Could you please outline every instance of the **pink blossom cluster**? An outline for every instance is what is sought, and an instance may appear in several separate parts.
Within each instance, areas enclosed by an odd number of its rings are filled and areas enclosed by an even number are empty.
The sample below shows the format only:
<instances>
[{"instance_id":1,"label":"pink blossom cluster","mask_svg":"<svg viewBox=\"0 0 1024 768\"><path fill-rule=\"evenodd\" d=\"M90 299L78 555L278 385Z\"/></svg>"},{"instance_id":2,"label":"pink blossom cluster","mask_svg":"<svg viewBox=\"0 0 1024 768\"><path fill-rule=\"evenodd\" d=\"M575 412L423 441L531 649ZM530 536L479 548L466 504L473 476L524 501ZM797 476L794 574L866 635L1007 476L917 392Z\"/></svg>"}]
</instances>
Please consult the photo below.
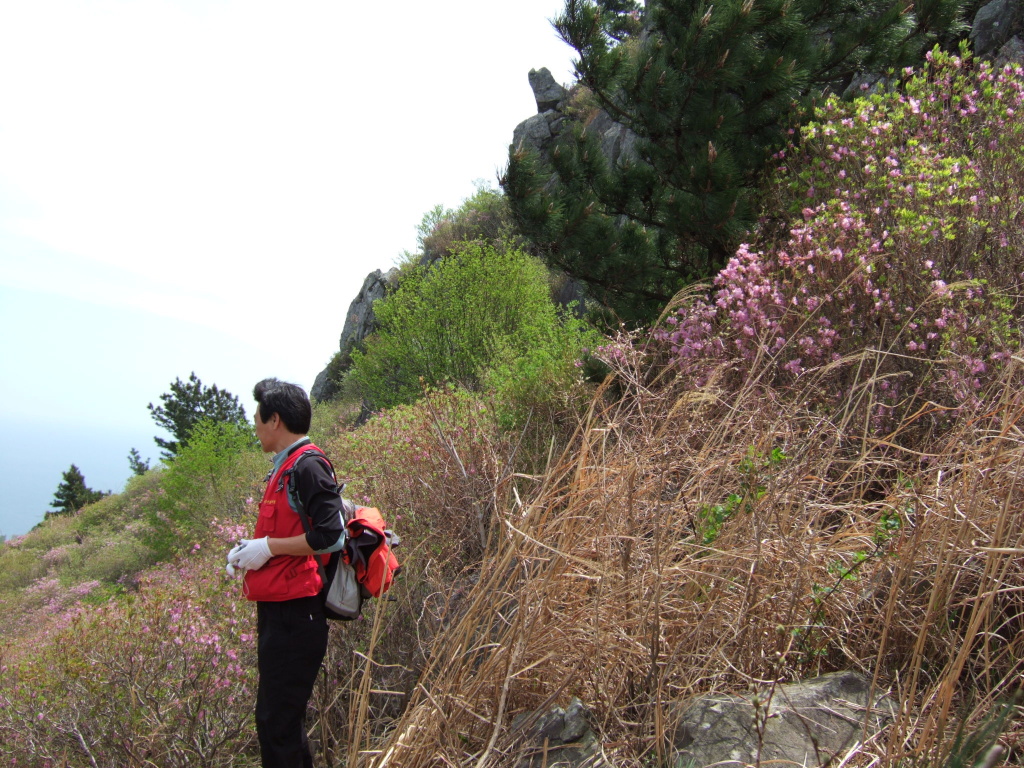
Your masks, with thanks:
<instances>
[{"instance_id":1,"label":"pink blossom cluster","mask_svg":"<svg viewBox=\"0 0 1024 768\"><path fill-rule=\"evenodd\" d=\"M1018 201L1024 191L1023 123L1024 83L1020 66L994 72L989 66L935 52L922 74L909 73L900 90L844 102L832 98L820 111L821 122L806 126L800 143L776 155L785 162L774 179L779 196L801 211L784 238L768 240L758 249L744 244L715 279L712 292L687 303L667 318L653 333L680 371L699 385L724 364L740 375L763 363L770 366L775 383L790 384L811 372L824 377L833 400L850 397L855 368L839 362L872 354L876 428L885 429L891 410L910 395L928 398L953 408L976 404L986 381L1019 346L1020 309L1006 297L1019 296L1024 262Z\"/></svg>"},{"instance_id":2,"label":"pink blossom cluster","mask_svg":"<svg viewBox=\"0 0 1024 768\"><path fill-rule=\"evenodd\" d=\"M75 609L80 601L100 586L100 581L92 580L69 586L63 586L57 577L43 577L35 581L24 589L24 595L29 602L38 601L46 613L55 614L62 612L75 613Z\"/></svg>"}]
</instances>

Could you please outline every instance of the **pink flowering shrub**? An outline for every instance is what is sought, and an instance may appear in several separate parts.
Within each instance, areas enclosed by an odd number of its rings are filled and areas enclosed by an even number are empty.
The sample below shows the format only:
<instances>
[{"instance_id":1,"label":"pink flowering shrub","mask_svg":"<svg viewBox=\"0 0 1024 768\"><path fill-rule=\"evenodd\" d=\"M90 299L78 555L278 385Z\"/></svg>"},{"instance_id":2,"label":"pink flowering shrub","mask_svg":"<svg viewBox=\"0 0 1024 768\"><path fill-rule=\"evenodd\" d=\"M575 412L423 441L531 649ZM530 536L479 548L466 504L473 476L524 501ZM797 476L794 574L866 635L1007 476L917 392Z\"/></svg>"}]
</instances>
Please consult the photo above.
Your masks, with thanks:
<instances>
[{"instance_id":1,"label":"pink flowering shrub","mask_svg":"<svg viewBox=\"0 0 1024 768\"><path fill-rule=\"evenodd\" d=\"M213 523L218 534L213 547L201 547L189 557L148 572L140 581L139 591L88 611L62 609L62 615L42 634L0 654L0 763L12 766L120 766L128 765L205 766L256 765L252 716L255 688L255 622L252 605L240 598L237 583L227 579L222 569L223 551L239 532L238 525ZM56 579L44 579L29 589L50 600L87 589L88 583L63 590Z\"/></svg>"},{"instance_id":2,"label":"pink flowering shrub","mask_svg":"<svg viewBox=\"0 0 1024 768\"><path fill-rule=\"evenodd\" d=\"M859 399L871 408L874 429L886 432L929 400L938 414L977 404L984 388L1018 348L1024 261L1020 200L1024 187L1024 71L1018 66L994 70L988 64L935 52L919 74L906 69L899 87L851 102L830 98L800 135L800 144L777 154L780 166L771 191L779 207L794 216L784 236L773 235L772 222L765 220L759 247L744 244L716 278L712 292L684 303L664 319L654 334L684 377L700 386L719 376L747 377L756 370L764 384L799 387L813 401L835 408Z\"/></svg>"},{"instance_id":3,"label":"pink flowering shrub","mask_svg":"<svg viewBox=\"0 0 1024 768\"><path fill-rule=\"evenodd\" d=\"M53 614L64 611L75 610L79 602L99 587L101 582L95 580L85 581L63 586L58 578L50 577L44 577L37 580L23 590L24 605L29 606L35 605L42 608L46 613Z\"/></svg>"}]
</instances>

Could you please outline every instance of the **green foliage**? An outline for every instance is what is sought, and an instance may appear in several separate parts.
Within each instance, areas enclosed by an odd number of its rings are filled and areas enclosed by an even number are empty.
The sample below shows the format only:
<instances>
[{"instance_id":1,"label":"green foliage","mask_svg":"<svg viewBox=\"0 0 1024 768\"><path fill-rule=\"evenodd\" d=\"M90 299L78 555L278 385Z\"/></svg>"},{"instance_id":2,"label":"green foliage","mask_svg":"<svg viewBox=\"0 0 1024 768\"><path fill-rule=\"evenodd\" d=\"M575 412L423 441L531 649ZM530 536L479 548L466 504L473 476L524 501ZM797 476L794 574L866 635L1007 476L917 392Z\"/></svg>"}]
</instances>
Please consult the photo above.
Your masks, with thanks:
<instances>
[{"instance_id":1,"label":"green foliage","mask_svg":"<svg viewBox=\"0 0 1024 768\"><path fill-rule=\"evenodd\" d=\"M641 28L642 4L633 0L595 0L594 4L596 15L600 22L601 30L610 42L622 42L638 34Z\"/></svg>"},{"instance_id":2,"label":"green foliage","mask_svg":"<svg viewBox=\"0 0 1024 768\"><path fill-rule=\"evenodd\" d=\"M894 0L841 4L817 0L725 0L663 0L648 2L644 34L617 46L607 31L606 3L569 0L556 26L563 39L579 53L576 69L580 84L608 117L599 117L595 109L576 118L562 131L548 160L528 148L513 148L503 186L522 231L551 264L588 283L593 294L630 320L651 320L681 287L720 268L753 223L759 207L758 180L772 153L784 144L787 130L800 120L811 100L827 89L842 90L858 71L885 71L886 67L915 63L937 34L957 26L961 0L939 0L912 5ZM609 165L604 150L609 119L637 139L623 139L623 154L616 166Z\"/></svg>"},{"instance_id":3,"label":"green foliage","mask_svg":"<svg viewBox=\"0 0 1024 768\"><path fill-rule=\"evenodd\" d=\"M724 503L706 506L700 510L697 522L697 530L703 544L710 545L717 539L725 522L733 516L739 509L743 499L741 495L734 493L729 493Z\"/></svg>"},{"instance_id":4,"label":"green foliage","mask_svg":"<svg viewBox=\"0 0 1024 768\"><path fill-rule=\"evenodd\" d=\"M477 243L465 243L460 249L430 267L415 269L393 294L374 305L380 330L366 341L366 350L353 352L352 379L373 408L385 408L417 400L426 388L452 384L477 392L488 384L509 395L518 387L526 386L532 396L542 395L545 382L567 379L588 338L582 323L570 317L560 318L549 294L546 269L538 260L517 250L501 249ZM535 374L537 383L516 384L509 377Z\"/></svg>"},{"instance_id":5,"label":"green foliage","mask_svg":"<svg viewBox=\"0 0 1024 768\"><path fill-rule=\"evenodd\" d=\"M156 406L150 402L148 408L156 424L173 435L175 439L171 441L158 437L153 438L163 450L163 458L168 459L174 458L190 438L192 431L200 421L206 419L245 425L247 421L244 409L239 403L237 397L225 390L221 390L215 385L206 388L192 371L187 383L177 379L170 386L170 391L159 396L164 405Z\"/></svg>"},{"instance_id":6,"label":"green foliage","mask_svg":"<svg viewBox=\"0 0 1024 768\"><path fill-rule=\"evenodd\" d=\"M97 501L105 495L101 492L92 490L85 485L85 478L76 465L72 464L69 469L62 476L62 481L58 486L52 501L55 510L54 514L72 514L86 505Z\"/></svg>"},{"instance_id":7,"label":"green foliage","mask_svg":"<svg viewBox=\"0 0 1024 768\"><path fill-rule=\"evenodd\" d=\"M944 761L944 768L989 768L1003 763L1008 751L1000 742L1000 736L1009 730L1020 717L1020 708L1024 698L1024 689L1018 688L1012 695L996 702L984 719L973 729L968 727L966 717L958 722L952 744Z\"/></svg>"},{"instance_id":8,"label":"green foliage","mask_svg":"<svg viewBox=\"0 0 1024 768\"><path fill-rule=\"evenodd\" d=\"M228 421L207 420L200 421L192 428L188 442L161 474L160 483L162 493L158 507L148 514L150 528L144 540L160 560L190 547L203 536L214 520L235 519L245 511L244 498L263 467L262 459L253 439L250 426Z\"/></svg>"},{"instance_id":9,"label":"green foliage","mask_svg":"<svg viewBox=\"0 0 1024 768\"><path fill-rule=\"evenodd\" d=\"M149 459L143 460L138 450L133 447L130 451L128 458L130 468L134 476L144 475L150 469L150 463Z\"/></svg>"},{"instance_id":10,"label":"green foliage","mask_svg":"<svg viewBox=\"0 0 1024 768\"><path fill-rule=\"evenodd\" d=\"M312 403L312 415L309 436L315 444L322 446L339 435L356 421L359 411L358 407L349 402L341 401L330 401Z\"/></svg>"},{"instance_id":11,"label":"green foliage","mask_svg":"<svg viewBox=\"0 0 1024 768\"><path fill-rule=\"evenodd\" d=\"M507 200L501 191L489 188L478 182L476 192L457 209L451 210L439 205L426 214L418 228L420 245L423 255L430 261L445 257L460 249L464 243L475 242L500 248L520 247L520 243L514 234L511 214Z\"/></svg>"},{"instance_id":12,"label":"green foliage","mask_svg":"<svg viewBox=\"0 0 1024 768\"><path fill-rule=\"evenodd\" d=\"M739 492L729 493L723 503L705 506L699 510L695 524L697 534L704 545L711 545L720 535L725 522L741 511L749 513L754 513L756 503L767 493L767 483L772 473L776 472L789 458L779 446L774 447L766 455L754 446L747 448L747 455L736 465L740 475Z\"/></svg>"}]
</instances>

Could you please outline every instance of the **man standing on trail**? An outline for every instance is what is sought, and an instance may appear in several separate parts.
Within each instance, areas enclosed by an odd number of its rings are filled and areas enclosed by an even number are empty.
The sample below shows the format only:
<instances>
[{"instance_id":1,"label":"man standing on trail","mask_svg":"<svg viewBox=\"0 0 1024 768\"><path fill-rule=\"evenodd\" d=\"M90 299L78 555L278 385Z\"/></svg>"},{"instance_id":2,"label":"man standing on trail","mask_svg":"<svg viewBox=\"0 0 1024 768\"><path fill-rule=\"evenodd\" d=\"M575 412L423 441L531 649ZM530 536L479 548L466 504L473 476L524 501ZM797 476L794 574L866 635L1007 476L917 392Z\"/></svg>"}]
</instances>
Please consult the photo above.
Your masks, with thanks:
<instances>
[{"instance_id":1,"label":"man standing on trail","mask_svg":"<svg viewBox=\"0 0 1024 768\"><path fill-rule=\"evenodd\" d=\"M227 572L233 576L236 568L244 569L243 592L248 599L257 603L258 667L259 679L255 716L263 768L313 768L304 722L305 712L326 649L328 632L320 594L321 582L316 555L334 551L344 543L342 503L332 471L323 458L297 462L303 453L320 450L306 437L312 419L309 398L299 386L268 378L255 385L255 431L264 452L275 454L252 540L244 539L228 553ZM308 533L288 498L294 493L312 521Z\"/></svg>"}]
</instances>

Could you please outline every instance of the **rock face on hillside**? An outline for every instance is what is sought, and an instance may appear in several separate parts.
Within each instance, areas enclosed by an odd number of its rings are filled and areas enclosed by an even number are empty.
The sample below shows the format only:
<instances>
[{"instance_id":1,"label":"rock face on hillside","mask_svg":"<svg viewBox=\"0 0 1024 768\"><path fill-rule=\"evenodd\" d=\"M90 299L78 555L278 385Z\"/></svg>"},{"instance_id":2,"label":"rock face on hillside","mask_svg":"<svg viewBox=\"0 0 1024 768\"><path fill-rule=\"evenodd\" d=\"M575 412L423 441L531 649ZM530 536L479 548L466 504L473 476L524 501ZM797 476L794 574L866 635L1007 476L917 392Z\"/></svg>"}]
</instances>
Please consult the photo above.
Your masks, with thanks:
<instances>
[{"instance_id":1,"label":"rock face on hillside","mask_svg":"<svg viewBox=\"0 0 1024 768\"><path fill-rule=\"evenodd\" d=\"M310 394L313 399L320 402L328 400L338 394L337 383L331 379L332 369L336 371L347 369L351 361L351 354L376 327L376 320L373 310L373 303L386 295L396 287L398 270L393 268L386 273L376 270L367 276L359 292L350 305L340 339L339 346L340 356L339 365L326 368L318 375L312 388Z\"/></svg>"},{"instance_id":2,"label":"rock face on hillside","mask_svg":"<svg viewBox=\"0 0 1024 768\"><path fill-rule=\"evenodd\" d=\"M538 113L520 123L513 132L512 151L531 147L544 156L549 152L560 133L567 128L567 111L574 92L568 91L556 83L547 67L539 70L531 70L528 76L538 109ZM598 110L589 120L586 130L594 132L601 137L602 152L613 165L635 157L636 134L613 120L604 110Z\"/></svg>"},{"instance_id":3,"label":"rock face on hillside","mask_svg":"<svg viewBox=\"0 0 1024 768\"><path fill-rule=\"evenodd\" d=\"M993 0L978 10L973 21L969 38L975 53L985 58L993 59L999 64L1024 61L1024 4L1019 0Z\"/></svg>"}]
</instances>

